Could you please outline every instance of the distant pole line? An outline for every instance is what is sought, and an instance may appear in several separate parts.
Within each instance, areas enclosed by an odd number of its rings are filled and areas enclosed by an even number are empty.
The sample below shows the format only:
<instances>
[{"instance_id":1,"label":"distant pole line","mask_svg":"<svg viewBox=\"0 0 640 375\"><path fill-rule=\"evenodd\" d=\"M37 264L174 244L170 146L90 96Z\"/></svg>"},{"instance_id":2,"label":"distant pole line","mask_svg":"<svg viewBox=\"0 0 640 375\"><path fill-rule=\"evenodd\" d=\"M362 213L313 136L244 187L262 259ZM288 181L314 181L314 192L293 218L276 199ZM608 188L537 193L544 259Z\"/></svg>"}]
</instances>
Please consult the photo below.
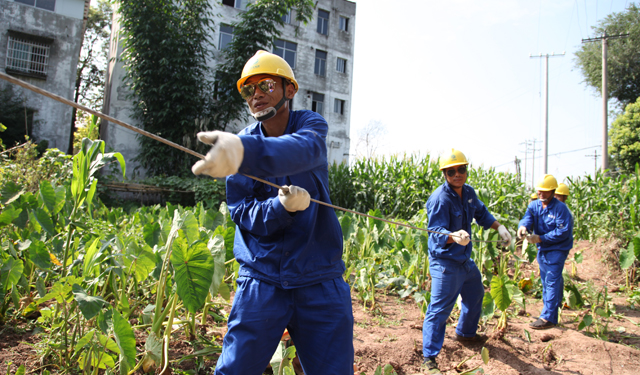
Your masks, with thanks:
<instances>
[{"instance_id":1,"label":"distant pole line","mask_svg":"<svg viewBox=\"0 0 640 375\"><path fill-rule=\"evenodd\" d=\"M583 43L602 41L602 86L601 90L603 101L603 113L602 136L602 164L601 168L603 173L609 168L608 157L608 84L607 59L608 39L617 39L629 37L629 33L614 35L607 35L605 30L605 32L602 36L593 38L582 39Z\"/></svg>"},{"instance_id":2,"label":"distant pole line","mask_svg":"<svg viewBox=\"0 0 640 375\"><path fill-rule=\"evenodd\" d=\"M549 57L561 57L565 55L565 52L560 54L556 54L552 52L551 54L543 54L541 53L537 56L530 54L529 58L545 58L545 117L544 140L544 152L543 173L547 175L548 167L548 111L548 75L549 77L548 68L548 61Z\"/></svg>"}]
</instances>

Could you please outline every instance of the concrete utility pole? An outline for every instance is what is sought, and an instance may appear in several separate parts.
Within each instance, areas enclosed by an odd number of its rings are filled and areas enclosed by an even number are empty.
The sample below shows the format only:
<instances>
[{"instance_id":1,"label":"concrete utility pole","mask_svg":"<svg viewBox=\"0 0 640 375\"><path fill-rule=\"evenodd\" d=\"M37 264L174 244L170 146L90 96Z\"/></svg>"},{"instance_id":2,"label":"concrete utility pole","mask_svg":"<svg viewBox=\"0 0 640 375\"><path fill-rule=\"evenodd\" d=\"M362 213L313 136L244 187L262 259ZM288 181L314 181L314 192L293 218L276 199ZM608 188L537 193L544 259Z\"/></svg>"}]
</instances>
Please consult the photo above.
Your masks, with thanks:
<instances>
[{"instance_id":1,"label":"concrete utility pole","mask_svg":"<svg viewBox=\"0 0 640 375\"><path fill-rule=\"evenodd\" d=\"M582 43L602 40L602 85L603 109L603 122L602 161L602 173L609 168L608 161L608 98L607 65L607 55L608 39L615 39L628 37L630 34L608 35L605 32L601 37L582 39Z\"/></svg>"},{"instance_id":2,"label":"concrete utility pole","mask_svg":"<svg viewBox=\"0 0 640 375\"><path fill-rule=\"evenodd\" d=\"M597 159L598 155L597 150L598 149L594 150L594 154L592 155L584 155L587 157L593 157L594 159L594 177L596 176L597 172Z\"/></svg>"},{"instance_id":3,"label":"concrete utility pole","mask_svg":"<svg viewBox=\"0 0 640 375\"><path fill-rule=\"evenodd\" d=\"M531 184L532 188L535 188L535 151L540 151L540 149L536 149L536 143L539 142L535 139L531 141L532 147L532 162L531 175L531 179L532 183Z\"/></svg>"},{"instance_id":4,"label":"concrete utility pole","mask_svg":"<svg viewBox=\"0 0 640 375\"><path fill-rule=\"evenodd\" d=\"M561 54L556 54L552 52L551 54L543 54L541 53L537 56L530 54L530 58L545 58L545 120L544 143L544 159L544 164L543 173L547 175L548 165L548 61L549 57L553 57L564 56L565 52Z\"/></svg>"}]
</instances>

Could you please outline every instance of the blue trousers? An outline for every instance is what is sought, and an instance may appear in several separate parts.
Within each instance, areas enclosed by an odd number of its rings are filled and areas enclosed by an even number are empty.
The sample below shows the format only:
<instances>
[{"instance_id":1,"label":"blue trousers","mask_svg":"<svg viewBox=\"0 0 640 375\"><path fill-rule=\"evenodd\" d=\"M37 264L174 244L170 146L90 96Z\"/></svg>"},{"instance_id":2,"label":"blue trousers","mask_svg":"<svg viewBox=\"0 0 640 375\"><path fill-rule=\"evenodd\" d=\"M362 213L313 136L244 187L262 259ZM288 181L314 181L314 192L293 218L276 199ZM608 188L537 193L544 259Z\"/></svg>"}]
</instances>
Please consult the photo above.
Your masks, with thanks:
<instances>
[{"instance_id":1,"label":"blue trousers","mask_svg":"<svg viewBox=\"0 0 640 375\"><path fill-rule=\"evenodd\" d=\"M238 286L228 321L228 331L223 340L223 348L215 369L215 375L261 375L267 366L275 351L285 328L289 331L302 366L306 375L327 374L352 375L354 358L353 335L353 317L349 285L341 277L311 286L292 289L284 289L253 278L242 277L237 280Z\"/></svg>"},{"instance_id":2,"label":"blue trousers","mask_svg":"<svg viewBox=\"0 0 640 375\"><path fill-rule=\"evenodd\" d=\"M550 251L538 251L537 258L540 270L540 276L543 288L543 308L540 317L554 324L558 324L558 310L561 305L563 300L564 284L562 273L564 268L564 264L569 252L558 250L552 250Z\"/></svg>"},{"instance_id":3,"label":"blue trousers","mask_svg":"<svg viewBox=\"0 0 640 375\"><path fill-rule=\"evenodd\" d=\"M475 336L481 313L484 293L484 288L481 275L475 263L470 259L463 264L439 262L435 259L430 262L430 271L432 280L431 287L431 300L426 313L423 325L423 354L425 358L436 357L442 349L445 334L446 322L456 302L458 295L461 295L461 311L456 330L457 334L464 337L471 337Z\"/></svg>"}]
</instances>

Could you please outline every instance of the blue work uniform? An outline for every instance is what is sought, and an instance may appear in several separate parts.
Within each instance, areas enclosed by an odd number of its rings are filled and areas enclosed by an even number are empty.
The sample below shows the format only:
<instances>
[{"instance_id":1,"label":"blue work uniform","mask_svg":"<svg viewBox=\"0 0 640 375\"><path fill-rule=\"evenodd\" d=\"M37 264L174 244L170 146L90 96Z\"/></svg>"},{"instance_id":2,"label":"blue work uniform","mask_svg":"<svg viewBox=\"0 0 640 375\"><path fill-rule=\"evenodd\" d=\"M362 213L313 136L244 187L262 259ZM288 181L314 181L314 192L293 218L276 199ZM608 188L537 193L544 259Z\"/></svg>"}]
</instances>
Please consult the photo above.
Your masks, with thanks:
<instances>
[{"instance_id":1,"label":"blue work uniform","mask_svg":"<svg viewBox=\"0 0 640 375\"><path fill-rule=\"evenodd\" d=\"M262 374L274 353L285 328L290 332L305 374L352 374L354 357L353 340L353 318L349 285L342 278L345 268L342 258L343 245L341 228L336 215L332 208L312 202L307 209L293 213L286 212L278 197L278 189L236 173L226 179L227 202L233 221L237 224L234 245L234 254L240 265L237 289L228 322L228 331L224 339L222 353L216 366L215 374ZM282 136L268 138L260 122L252 124L238 133L244 147L244 157L238 172L262 178L278 185L294 185L307 189L311 198L330 204L326 140L328 125L324 118L315 112L304 110L290 112L287 128Z\"/></svg>"},{"instance_id":2,"label":"blue work uniform","mask_svg":"<svg viewBox=\"0 0 640 375\"><path fill-rule=\"evenodd\" d=\"M539 317L554 324L558 324L558 309L561 305L563 299L564 283L562 275L565 261L573 245L573 218L571 212L564 203L552 197L548 205L544 209L541 201L537 200L530 203L523 217L519 223L519 227L523 226L534 233L540 236L540 243L536 244L538 249L537 258L540 269L540 276L543 288L543 309Z\"/></svg>"},{"instance_id":3,"label":"blue work uniform","mask_svg":"<svg viewBox=\"0 0 640 375\"><path fill-rule=\"evenodd\" d=\"M462 229L471 235L471 224L474 218L478 224L487 229L496 221L476 194L471 186L464 184L462 188L462 196L458 195L449 184L446 182L435 190L426 203L428 218L428 229L445 234L429 233L429 250L430 272L432 280L431 287L431 300L426 313L423 328L423 354L425 358L435 358L439 353L443 344L447 320L460 294L462 303L460 316L456 329L457 334L464 337L475 337L481 313L484 288L480 272L471 257L472 247L471 241L465 246L454 243L447 244L448 234Z\"/></svg>"}]
</instances>

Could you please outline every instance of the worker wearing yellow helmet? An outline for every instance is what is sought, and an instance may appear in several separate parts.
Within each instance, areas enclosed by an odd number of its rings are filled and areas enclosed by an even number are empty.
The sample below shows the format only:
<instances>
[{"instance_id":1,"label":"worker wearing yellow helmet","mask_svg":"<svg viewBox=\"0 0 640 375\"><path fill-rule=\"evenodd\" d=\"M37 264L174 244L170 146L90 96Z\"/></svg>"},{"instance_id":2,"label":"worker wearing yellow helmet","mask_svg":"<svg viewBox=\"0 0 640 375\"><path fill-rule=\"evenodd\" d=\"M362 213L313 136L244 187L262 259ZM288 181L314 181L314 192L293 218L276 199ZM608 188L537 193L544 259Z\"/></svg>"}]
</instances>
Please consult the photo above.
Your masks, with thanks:
<instances>
[{"instance_id":1,"label":"worker wearing yellow helmet","mask_svg":"<svg viewBox=\"0 0 640 375\"><path fill-rule=\"evenodd\" d=\"M298 90L298 84L288 63L281 57L266 51L258 51L245 65L236 87L257 121L240 131L238 135L217 131L197 134L201 141L213 145L205 159L196 163L192 169L195 174L205 174L215 177L226 177L227 202L232 220L236 223L234 255L239 265L236 293L228 320L228 329L215 370L216 375L262 375L286 327L291 336L305 374L353 374L354 349L353 344L353 317L349 285L342 278L345 268L342 258L343 245L341 228L334 211L328 206L309 203L311 198L330 204L326 139L329 125L320 114L307 110L293 111L288 105ZM289 188L287 192L253 180L245 175L254 175Z\"/></svg>"},{"instance_id":2,"label":"worker wearing yellow helmet","mask_svg":"<svg viewBox=\"0 0 640 375\"><path fill-rule=\"evenodd\" d=\"M442 348L445 335L446 323L458 297L461 296L462 307L456 330L455 340L465 343L482 342L486 337L476 334L481 313L484 290L481 273L471 257L472 245L470 241L471 223L475 219L476 223L486 229L496 229L507 247L511 241L511 236L505 226L500 224L477 196L474 189L466 183L468 176L468 161L461 151L455 149L440 159L440 168L446 181L433 192L426 203L428 218L428 229L432 231L429 235L428 245L430 274L432 278L430 303L427 309L423 325L423 347L424 367L432 374L441 374L437 367L436 358Z\"/></svg>"},{"instance_id":3,"label":"worker wearing yellow helmet","mask_svg":"<svg viewBox=\"0 0 640 375\"><path fill-rule=\"evenodd\" d=\"M566 203L566 199L567 200L569 195L570 195L569 189L567 185L563 183L558 183L558 187L555 191L555 198L564 203Z\"/></svg>"},{"instance_id":4,"label":"worker wearing yellow helmet","mask_svg":"<svg viewBox=\"0 0 640 375\"><path fill-rule=\"evenodd\" d=\"M530 197L530 202L534 201L538 199L538 196L536 192L535 192L531 194Z\"/></svg>"},{"instance_id":5,"label":"worker wearing yellow helmet","mask_svg":"<svg viewBox=\"0 0 640 375\"><path fill-rule=\"evenodd\" d=\"M573 218L567 206L554 197L558 184L554 176L546 174L539 181L536 188L539 199L530 203L523 218L519 221L519 228L517 232L518 238L526 238L528 242L536 245L538 249L537 258L540 269L540 276L543 287L543 299L544 307L538 319L529 325L534 329L547 329L558 325L558 310L561 305L563 298L564 283L562 273L565 261L573 244ZM529 233L532 229L533 235Z\"/></svg>"}]
</instances>

